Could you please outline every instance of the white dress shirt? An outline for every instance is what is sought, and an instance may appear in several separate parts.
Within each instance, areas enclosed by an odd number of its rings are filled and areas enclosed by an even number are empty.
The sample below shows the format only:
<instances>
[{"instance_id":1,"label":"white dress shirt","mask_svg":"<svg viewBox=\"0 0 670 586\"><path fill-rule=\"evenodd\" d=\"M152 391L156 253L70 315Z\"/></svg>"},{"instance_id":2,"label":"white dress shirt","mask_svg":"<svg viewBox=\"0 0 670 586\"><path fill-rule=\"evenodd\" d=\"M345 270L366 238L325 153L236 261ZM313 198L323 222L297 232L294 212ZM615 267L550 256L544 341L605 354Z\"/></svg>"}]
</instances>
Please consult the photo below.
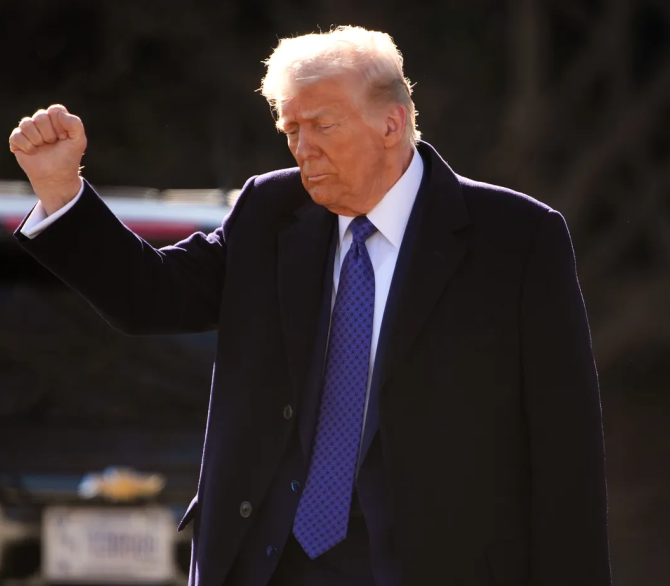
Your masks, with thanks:
<instances>
[{"instance_id":1,"label":"white dress shirt","mask_svg":"<svg viewBox=\"0 0 670 586\"><path fill-rule=\"evenodd\" d=\"M82 185L76 197L51 215L48 216L40 200L29 215L20 232L29 239L33 239L48 227L70 210L76 203L82 195L84 189L84 185L82 181Z\"/></svg>"},{"instance_id":2,"label":"white dress shirt","mask_svg":"<svg viewBox=\"0 0 670 586\"><path fill-rule=\"evenodd\" d=\"M378 230L367 240L366 245L375 274L375 298L370 357L370 362L363 423L361 434L362 439L367 417L370 390L381 326L392 279L405 231L422 179L424 167L423 160L415 148L413 158L407 170L376 206L366 216ZM339 228L339 244L335 254L331 311L335 301L342 264L352 242L352 234L348 228L354 217L338 216Z\"/></svg>"},{"instance_id":3,"label":"white dress shirt","mask_svg":"<svg viewBox=\"0 0 670 586\"><path fill-rule=\"evenodd\" d=\"M366 216L378 230L367 240L366 245L375 274L375 298L370 357L370 363L362 435L367 415L370 388L381 326L391 283L404 234L422 179L424 167L422 158L414 148L413 158L407 170L376 206ZM25 236L32 239L69 211L82 195L83 187L73 200L48 217L42 205L39 201L25 223L21 231ZM332 305L335 301L342 264L352 242L352 235L348 228L354 217L338 216L339 232L339 239L334 261Z\"/></svg>"}]
</instances>

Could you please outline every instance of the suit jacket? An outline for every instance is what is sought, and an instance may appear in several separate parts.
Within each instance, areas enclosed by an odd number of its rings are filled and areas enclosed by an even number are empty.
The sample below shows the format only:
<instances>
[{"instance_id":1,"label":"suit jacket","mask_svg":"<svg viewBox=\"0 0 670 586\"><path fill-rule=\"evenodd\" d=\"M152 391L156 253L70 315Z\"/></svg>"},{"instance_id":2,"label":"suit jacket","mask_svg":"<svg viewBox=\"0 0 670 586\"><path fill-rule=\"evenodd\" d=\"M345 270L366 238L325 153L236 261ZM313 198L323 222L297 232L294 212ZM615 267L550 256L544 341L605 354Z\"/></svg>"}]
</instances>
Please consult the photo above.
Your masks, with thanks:
<instances>
[{"instance_id":1,"label":"suit jacket","mask_svg":"<svg viewBox=\"0 0 670 586\"><path fill-rule=\"evenodd\" d=\"M426 163L426 198L405 274L382 324L386 347L377 373L378 426L394 536L404 584L599 586L610 585L603 443L598 385L585 309L576 274L574 254L566 224L559 213L525 195L457 176L429 144L418 145ZM66 215L33 240L16 235L30 253L93 304L114 327L130 334L191 332L218 328L219 336L199 489L183 523L194 520L191 580L201 586L221 586L274 475L299 417L309 369L336 216L313 202L302 186L297 168L251 177L222 228L209 235L196 234L172 247L156 250L121 224L88 185L80 200Z\"/></svg>"}]
</instances>

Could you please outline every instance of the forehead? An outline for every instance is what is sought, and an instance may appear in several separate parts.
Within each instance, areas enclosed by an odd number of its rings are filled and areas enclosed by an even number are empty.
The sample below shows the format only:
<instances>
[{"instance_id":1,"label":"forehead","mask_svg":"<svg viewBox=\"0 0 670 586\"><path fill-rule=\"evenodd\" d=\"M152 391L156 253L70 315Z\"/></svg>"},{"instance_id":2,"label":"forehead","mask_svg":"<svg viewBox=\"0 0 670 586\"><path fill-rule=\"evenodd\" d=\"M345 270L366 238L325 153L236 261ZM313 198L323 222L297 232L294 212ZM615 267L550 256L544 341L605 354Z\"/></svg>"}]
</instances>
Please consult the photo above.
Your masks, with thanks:
<instances>
[{"instance_id":1,"label":"forehead","mask_svg":"<svg viewBox=\"0 0 670 586\"><path fill-rule=\"evenodd\" d=\"M311 83L298 88L295 95L278 106L279 124L302 120L309 120L331 115L344 114L361 109L361 84L354 81L351 76L339 75Z\"/></svg>"}]
</instances>

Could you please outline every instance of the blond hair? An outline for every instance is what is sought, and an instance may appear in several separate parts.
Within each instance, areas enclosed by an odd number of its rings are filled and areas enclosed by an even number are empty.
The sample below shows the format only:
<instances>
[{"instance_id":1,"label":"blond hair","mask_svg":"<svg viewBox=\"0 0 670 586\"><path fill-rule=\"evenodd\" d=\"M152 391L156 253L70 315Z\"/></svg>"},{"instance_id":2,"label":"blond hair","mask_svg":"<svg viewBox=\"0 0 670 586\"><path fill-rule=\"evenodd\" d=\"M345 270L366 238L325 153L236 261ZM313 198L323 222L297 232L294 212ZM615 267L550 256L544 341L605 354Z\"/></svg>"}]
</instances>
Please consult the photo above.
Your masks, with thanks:
<instances>
[{"instance_id":1,"label":"blond hair","mask_svg":"<svg viewBox=\"0 0 670 586\"><path fill-rule=\"evenodd\" d=\"M293 97L295 88L318 81L326 77L352 71L360 74L368 85L370 98L377 103L399 103L405 110L408 117L404 135L413 144L417 143L421 135L416 125L417 112L411 98L412 86L403 73L403 58L389 34L353 26L340 26L328 32L281 39L271 56L263 63L268 67L260 89L262 94L274 109L278 110L283 102Z\"/></svg>"}]
</instances>

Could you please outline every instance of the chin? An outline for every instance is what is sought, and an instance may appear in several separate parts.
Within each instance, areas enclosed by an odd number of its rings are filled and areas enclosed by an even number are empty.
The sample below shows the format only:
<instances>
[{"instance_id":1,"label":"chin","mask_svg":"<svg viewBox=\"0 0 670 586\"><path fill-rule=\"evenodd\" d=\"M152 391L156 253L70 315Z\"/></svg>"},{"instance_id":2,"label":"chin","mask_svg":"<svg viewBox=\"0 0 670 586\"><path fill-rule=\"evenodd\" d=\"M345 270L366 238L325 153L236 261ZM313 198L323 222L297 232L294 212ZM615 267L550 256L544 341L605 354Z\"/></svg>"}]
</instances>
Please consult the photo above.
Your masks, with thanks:
<instances>
[{"instance_id":1,"label":"chin","mask_svg":"<svg viewBox=\"0 0 670 586\"><path fill-rule=\"evenodd\" d=\"M342 190L334 189L333 186L328 185L314 185L306 189L314 202L326 208L333 213L340 214L347 208L341 204L346 200L343 196Z\"/></svg>"},{"instance_id":2,"label":"chin","mask_svg":"<svg viewBox=\"0 0 670 586\"><path fill-rule=\"evenodd\" d=\"M320 205L327 207L332 204L335 204L337 200L336 196L329 189L325 189L321 186L314 186L307 190L314 202Z\"/></svg>"}]
</instances>

